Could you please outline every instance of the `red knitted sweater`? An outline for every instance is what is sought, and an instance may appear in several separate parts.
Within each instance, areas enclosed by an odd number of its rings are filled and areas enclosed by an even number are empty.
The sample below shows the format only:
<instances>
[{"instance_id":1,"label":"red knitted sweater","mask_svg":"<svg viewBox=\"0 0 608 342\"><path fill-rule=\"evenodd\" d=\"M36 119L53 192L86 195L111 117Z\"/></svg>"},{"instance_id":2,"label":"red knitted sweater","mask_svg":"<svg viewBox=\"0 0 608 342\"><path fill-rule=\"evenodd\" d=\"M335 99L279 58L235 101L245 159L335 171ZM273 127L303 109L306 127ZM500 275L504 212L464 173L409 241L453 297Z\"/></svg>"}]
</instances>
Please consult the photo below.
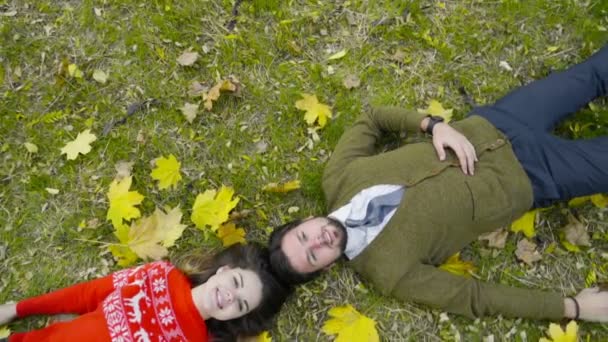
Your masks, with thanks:
<instances>
[{"instance_id":1,"label":"red knitted sweater","mask_svg":"<svg viewBox=\"0 0 608 342\"><path fill-rule=\"evenodd\" d=\"M137 342L160 341L164 342L191 341L208 341L208 335L205 323L195 306L191 296L191 285L186 276L168 262L160 261L117 272L103 278L74 285L70 287L19 302L17 306L17 313L20 318L31 315L46 314L75 313L81 315L72 321L56 323L45 328L24 333L15 333L9 337L9 342L32 341L74 341L99 342L104 341Z\"/></svg>"}]
</instances>

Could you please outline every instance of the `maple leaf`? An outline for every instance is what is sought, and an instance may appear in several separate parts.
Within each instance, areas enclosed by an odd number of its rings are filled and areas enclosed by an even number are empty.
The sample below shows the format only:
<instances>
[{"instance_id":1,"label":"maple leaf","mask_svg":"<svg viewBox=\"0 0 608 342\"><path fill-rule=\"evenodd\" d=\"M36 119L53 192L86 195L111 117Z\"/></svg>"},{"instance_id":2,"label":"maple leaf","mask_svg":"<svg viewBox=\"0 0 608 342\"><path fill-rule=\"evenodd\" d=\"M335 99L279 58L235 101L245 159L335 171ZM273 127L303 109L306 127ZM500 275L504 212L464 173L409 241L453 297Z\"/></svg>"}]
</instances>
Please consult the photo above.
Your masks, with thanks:
<instances>
[{"instance_id":1,"label":"maple leaf","mask_svg":"<svg viewBox=\"0 0 608 342\"><path fill-rule=\"evenodd\" d=\"M335 60L343 58L347 54L347 50L342 50L336 53L335 53L328 57L328 60Z\"/></svg>"},{"instance_id":2,"label":"maple leaf","mask_svg":"<svg viewBox=\"0 0 608 342\"><path fill-rule=\"evenodd\" d=\"M376 322L373 320L359 313L355 308L350 305L343 306L335 307L328 311L328 315L333 318L327 320L322 327L322 331L329 335L337 335L333 342L375 342L380 340L378 333L375 327Z\"/></svg>"},{"instance_id":3,"label":"maple leaf","mask_svg":"<svg viewBox=\"0 0 608 342\"><path fill-rule=\"evenodd\" d=\"M440 116L444 118L446 122L451 120L453 111L453 109L445 109L442 104L438 101L434 99L432 99L429 103L427 108L423 109L419 109L417 110L419 113L432 115L436 116Z\"/></svg>"},{"instance_id":4,"label":"maple leaf","mask_svg":"<svg viewBox=\"0 0 608 342\"><path fill-rule=\"evenodd\" d=\"M184 116L189 123L192 123L195 118L196 118L198 109L199 108L199 104L191 104L187 102L186 102L183 107L178 108L181 110Z\"/></svg>"},{"instance_id":5,"label":"maple leaf","mask_svg":"<svg viewBox=\"0 0 608 342\"><path fill-rule=\"evenodd\" d=\"M607 196L603 194L595 194L590 197L592 203L598 208L606 208L608 205L608 196Z\"/></svg>"},{"instance_id":6,"label":"maple leaf","mask_svg":"<svg viewBox=\"0 0 608 342\"><path fill-rule=\"evenodd\" d=\"M175 242L182 234L187 225L181 224L182 212L177 206L166 213L157 208L151 216L143 218L132 223L128 228L124 223L116 229L115 235L122 244L115 246L110 246L110 250L120 263L132 262L138 258L158 260L168 254L167 247L173 246Z\"/></svg>"},{"instance_id":7,"label":"maple leaf","mask_svg":"<svg viewBox=\"0 0 608 342\"><path fill-rule=\"evenodd\" d=\"M117 171L115 178L117 180L122 180L123 178L130 177L134 163L135 162L120 161L116 163L115 167L116 173Z\"/></svg>"},{"instance_id":8,"label":"maple leaf","mask_svg":"<svg viewBox=\"0 0 608 342\"><path fill-rule=\"evenodd\" d=\"M227 221L230 211L236 206L240 199L238 197L231 201L234 191L231 187L222 186L219 191L213 190L208 190L203 193L198 195L195 200L192 211L191 219L199 229L204 229L207 225L214 233L219 227L219 225Z\"/></svg>"},{"instance_id":9,"label":"maple leaf","mask_svg":"<svg viewBox=\"0 0 608 342\"><path fill-rule=\"evenodd\" d=\"M272 342L272 338L270 336L268 331L264 331L256 337L255 342Z\"/></svg>"},{"instance_id":10,"label":"maple leaf","mask_svg":"<svg viewBox=\"0 0 608 342\"><path fill-rule=\"evenodd\" d=\"M477 239L481 241L484 240L488 241L488 246L493 247L499 249L504 249L508 235L508 231L502 228L498 229L498 230L480 235Z\"/></svg>"},{"instance_id":11,"label":"maple leaf","mask_svg":"<svg viewBox=\"0 0 608 342\"><path fill-rule=\"evenodd\" d=\"M91 148L90 144L98 138L93 134L91 134L90 129L88 129L78 134L75 140L67 143L61 150L61 154L66 154L68 160L73 160L77 158L78 154L82 154L84 155L90 152Z\"/></svg>"},{"instance_id":12,"label":"maple leaf","mask_svg":"<svg viewBox=\"0 0 608 342\"><path fill-rule=\"evenodd\" d=\"M197 52L193 52L187 51L183 53L177 58L178 65L179 64L183 66L190 66L194 64L198 59L199 55Z\"/></svg>"},{"instance_id":13,"label":"maple leaf","mask_svg":"<svg viewBox=\"0 0 608 342\"><path fill-rule=\"evenodd\" d=\"M281 184L277 183L269 183L263 187L263 191L280 193L284 193L299 189L300 187L300 181L298 180L294 180L284 183Z\"/></svg>"},{"instance_id":14,"label":"maple leaf","mask_svg":"<svg viewBox=\"0 0 608 342\"><path fill-rule=\"evenodd\" d=\"M349 74L344 78L342 83L345 88L348 89L356 88L360 86L361 82L359 78L355 75Z\"/></svg>"},{"instance_id":15,"label":"maple leaf","mask_svg":"<svg viewBox=\"0 0 608 342\"><path fill-rule=\"evenodd\" d=\"M325 126L327 122L328 118L332 118L331 110L329 106L318 102L316 95L301 93L302 99L295 102L295 107L300 110L306 111L304 118L308 125L313 125L316 120L321 128Z\"/></svg>"},{"instance_id":16,"label":"maple leaf","mask_svg":"<svg viewBox=\"0 0 608 342\"><path fill-rule=\"evenodd\" d=\"M542 259L542 255L538 252L536 248L536 244L524 238L519 241L517 245L517 248L515 252L517 259L522 261L531 266L533 263Z\"/></svg>"},{"instance_id":17,"label":"maple leaf","mask_svg":"<svg viewBox=\"0 0 608 342\"><path fill-rule=\"evenodd\" d=\"M118 265L124 267L131 265L137 261L138 257L128 246L129 236L129 226L121 223L118 227L115 224L115 228L114 235L117 237L121 244L114 244L109 246L108 248L116 260Z\"/></svg>"},{"instance_id":18,"label":"maple leaf","mask_svg":"<svg viewBox=\"0 0 608 342\"><path fill-rule=\"evenodd\" d=\"M460 260L460 251L447 259L444 263L439 266L439 268L444 270L453 274L468 277L476 270L475 266L472 262Z\"/></svg>"},{"instance_id":19,"label":"maple leaf","mask_svg":"<svg viewBox=\"0 0 608 342\"><path fill-rule=\"evenodd\" d=\"M140 212L135 206L141 204L144 198L145 197L136 191L129 191L132 181L132 177L130 176L119 181L115 180L111 183L107 195L110 203L106 218L111 221L115 228L122 226L123 219L128 220L142 216Z\"/></svg>"},{"instance_id":20,"label":"maple leaf","mask_svg":"<svg viewBox=\"0 0 608 342\"><path fill-rule=\"evenodd\" d=\"M102 84L105 84L107 81L108 77L106 73L103 71L98 69L94 71L92 76L94 80Z\"/></svg>"},{"instance_id":21,"label":"maple leaf","mask_svg":"<svg viewBox=\"0 0 608 342\"><path fill-rule=\"evenodd\" d=\"M237 79L231 78L222 80L212 87L208 92L203 94L204 106L206 110L211 111L213 105L213 101L217 101L220 97L221 91L227 91L234 92L238 91L239 84Z\"/></svg>"},{"instance_id":22,"label":"maple leaf","mask_svg":"<svg viewBox=\"0 0 608 342\"><path fill-rule=\"evenodd\" d=\"M236 228L236 225L230 221L230 223L226 223L220 226L217 233L218 237L222 240L223 247L227 247L237 243L246 243L245 236L245 230L242 228Z\"/></svg>"},{"instance_id":23,"label":"maple leaf","mask_svg":"<svg viewBox=\"0 0 608 342\"><path fill-rule=\"evenodd\" d=\"M5 327L0 327L0 338L6 338L10 335L11 331L7 326L3 326Z\"/></svg>"},{"instance_id":24,"label":"maple leaf","mask_svg":"<svg viewBox=\"0 0 608 342\"><path fill-rule=\"evenodd\" d=\"M563 231L560 235L561 241L563 246L568 250L572 252L579 252L580 250L579 246L590 246L591 244L589 236L585 225L583 224L575 217L570 213L568 213L568 223L563 229Z\"/></svg>"},{"instance_id":25,"label":"maple leaf","mask_svg":"<svg viewBox=\"0 0 608 342\"><path fill-rule=\"evenodd\" d=\"M520 231L527 237L531 238L535 236L535 224L538 208L533 210L529 211L522 216L511 224L511 231L516 233Z\"/></svg>"},{"instance_id":26,"label":"maple leaf","mask_svg":"<svg viewBox=\"0 0 608 342\"><path fill-rule=\"evenodd\" d=\"M166 189L170 187L176 187L177 183L181 180L180 168L181 164L180 163L173 154L170 154L168 158L160 157L156 159L156 167L151 173L152 178L159 181L158 185L159 189Z\"/></svg>"},{"instance_id":27,"label":"maple leaf","mask_svg":"<svg viewBox=\"0 0 608 342\"><path fill-rule=\"evenodd\" d=\"M552 338L550 339L544 338L540 338L539 342L578 342L578 328L577 324L573 319L567 324L565 332L560 325L552 323L550 324L548 334Z\"/></svg>"}]
</instances>

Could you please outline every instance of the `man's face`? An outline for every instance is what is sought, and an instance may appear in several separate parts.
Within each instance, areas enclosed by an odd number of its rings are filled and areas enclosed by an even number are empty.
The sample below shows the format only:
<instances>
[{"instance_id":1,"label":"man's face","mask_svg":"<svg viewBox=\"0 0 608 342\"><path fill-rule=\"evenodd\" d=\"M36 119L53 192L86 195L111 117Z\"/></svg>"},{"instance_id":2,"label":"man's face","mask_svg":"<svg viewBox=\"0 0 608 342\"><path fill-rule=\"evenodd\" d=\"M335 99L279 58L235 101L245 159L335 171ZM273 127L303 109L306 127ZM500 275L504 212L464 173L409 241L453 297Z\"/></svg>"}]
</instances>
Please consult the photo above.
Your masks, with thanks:
<instances>
[{"instance_id":1,"label":"man's face","mask_svg":"<svg viewBox=\"0 0 608 342\"><path fill-rule=\"evenodd\" d=\"M306 273L317 271L330 265L340 257L344 250L346 242L345 232L342 227L335 227L327 218L321 217L317 217L306 220L296 227L287 232L284 236L281 243L281 249L288 259L290 264L297 272Z\"/></svg>"}]
</instances>

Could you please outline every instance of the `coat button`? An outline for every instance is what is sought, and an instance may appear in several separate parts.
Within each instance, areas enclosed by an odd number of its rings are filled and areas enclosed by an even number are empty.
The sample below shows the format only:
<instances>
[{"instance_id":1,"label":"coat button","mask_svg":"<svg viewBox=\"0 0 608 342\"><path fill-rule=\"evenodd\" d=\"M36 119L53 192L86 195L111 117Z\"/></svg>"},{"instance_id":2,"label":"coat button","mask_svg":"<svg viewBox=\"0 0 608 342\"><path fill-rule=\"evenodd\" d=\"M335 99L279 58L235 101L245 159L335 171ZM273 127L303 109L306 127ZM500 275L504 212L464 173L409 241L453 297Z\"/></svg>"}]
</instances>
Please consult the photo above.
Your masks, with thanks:
<instances>
[{"instance_id":1,"label":"coat button","mask_svg":"<svg viewBox=\"0 0 608 342\"><path fill-rule=\"evenodd\" d=\"M498 139L497 138L496 143L501 144L505 143L504 142L504 140L502 139Z\"/></svg>"}]
</instances>

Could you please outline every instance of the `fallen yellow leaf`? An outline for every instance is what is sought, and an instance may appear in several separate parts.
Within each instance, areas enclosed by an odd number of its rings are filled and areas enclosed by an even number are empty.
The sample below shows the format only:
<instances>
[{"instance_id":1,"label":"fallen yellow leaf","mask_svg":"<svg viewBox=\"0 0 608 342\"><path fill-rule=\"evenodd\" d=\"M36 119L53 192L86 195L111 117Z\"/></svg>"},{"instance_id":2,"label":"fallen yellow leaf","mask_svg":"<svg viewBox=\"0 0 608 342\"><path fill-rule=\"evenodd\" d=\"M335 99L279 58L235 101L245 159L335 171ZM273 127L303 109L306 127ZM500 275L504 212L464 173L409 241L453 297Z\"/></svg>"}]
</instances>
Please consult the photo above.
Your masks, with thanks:
<instances>
[{"instance_id":1,"label":"fallen yellow leaf","mask_svg":"<svg viewBox=\"0 0 608 342\"><path fill-rule=\"evenodd\" d=\"M265 331L263 332L257 336L256 341L257 342L271 342L272 340L272 338L270 336L268 331Z\"/></svg>"},{"instance_id":2,"label":"fallen yellow leaf","mask_svg":"<svg viewBox=\"0 0 608 342\"><path fill-rule=\"evenodd\" d=\"M6 338L10 335L11 331L7 326L3 326L5 327L0 327L0 338Z\"/></svg>"},{"instance_id":3,"label":"fallen yellow leaf","mask_svg":"<svg viewBox=\"0 0 608 342\"><path fill-rule=\"evenodd\" d=\"M111 184L107 194L109 201L109 208L107 214L107 219L112 221L113 226L116 228L122 226L123 219L128 220L140 217L141 213L135 206L141 204L144 198L145 197L136 191L129 191L132 181L132 177L128 176L119 181L115 179Z\"/></svg>"},{"instance_id":4,"label":"fallen yellow leaf","mask_svg":"<svg viewBox=\"0 0 608 342\"><path fill-rule=\"evenodd\" d=\"M322 330L325 334L332 335L337 335L333 342L375 342L380 340L378 333L375 327L376 322L373 320L361 314L354 308L350 305L335 307L329 310L328 315L333 318L327 320L323 325Z\"/></svg>"},{"instance_id":5,"label":"fallen yellow leaf","mask_svg":"<svg viewBox=\"0 0 608 342\"><path fill-rule=\"evenodd\" d=\"M157 260L168 255L167 247L173 246L175 242L182 234L186 226L180 223L182 216L181 210L177 206L166 213L157 207L152 216L142 218L132 223L130 228L123 224L117 228L114 233L121 243L121 245L115 246L111 246L110 250L118 260L124 263L133 260L133 254L140 258Z\"/></svg>"},{"instance_id":6,"label":"fallen yellow leaf","mask_svg":"<svg viewBox=\"0 0 608 342\"><path fill-rule=\"evenodd\" d=\"M419 109L417 110L419 113L432 115L436 116L440 116L444 118L446 122L451 120L453 111L453 109L445 109L442 104L438 101L434 99L432 99L429 103L427 108L423 109Z\"/></svg>"},{"instance_id":7,"label":"fallen yellow leaf","mask_svg":"<svg viewBox=\"0 0 608 342\"><path fill-rule=\"evenodd\" d=\"M521 231L526 237L531 238L535 236L535 225L536 217L538 209L533 210L529 211L522 216L511 224L511 231L516 233Z\"/></svg>"},{"instance_id":8,"label":"fallen yellow leaf","mask_svg":"<svg viewBox=\"0 0 608 342\"><path fill-rule=\"evenodd\" d=\"M196 118L199 106L199 104L191 104L187 102L186 102L183 107L178 108L181 110L184 116L189 123L192 123L195 118Z\"/></svg>"},{"instance_id":9,"label":"fallen yellow leaf","mask_svg":"<svg viewBox=\"0 0 608 342\"><path fill-rule=\"evenodd\" d=\"M221 91L226 91L235 92L238 88L238 82L231 79L225 79L220 81L215 85L206 93L203 94L204 106L206 110L211 111L213 105L213 101L217 101L220 97Z\"/></svg>"},{"instance_id":10,"label":"fallen yellow leaf","mask_svg":"<svg viewBox=\"0 0 608 342\"><path fill-rule=\"evenodd\" d=\"M549 335L551 339L544 338L540 338L539 342L578 342L578 328L577 323L572 319L566 326L566 331L563 331L561 327L557 324L551 323L549 327Z\"/></svg>"},{"instance_id":11,"label":"fallen yellow leaf","mask_svg":"<svg viewBox=\"0 0 608 342\"><path fill-rule=\"evenodd\" d=\"M236 228L236 225L230 221L230 223L226 223L220 226L217 233L218 236L221 240L224 247L227 247L237 243L246 243L245 236L245 230L242 228Z\"/></svg>"},{"instance_id":12,"label":"fallen yellow leaf","mask_svg":"<svg viewBox=\"0 0 608 342\"><path fill-rule=\"evenodd\" d=\"M170 154L168 158L160 157L156 159L156 167L151 173L151 177L156 180L159 181L158 185L159 189L166 189L170 187L176 187L177 183L181 180L181 176L180 169L181 165L180 163L173 154Z\"/></svg>"},{"instance_id":13,"label":"fallen yellow leaf","mask_svg":"<svg viewBox=\"0 0 608 342\"><path fill-rule=\"evenodd\" d=\"M263 187L263 191L280 193L284 193L299 189L300 187L300 181L298 180L294 180L284 183L269 183Z\"/></svg>"},{"instance_id":14,"label":"fallen yellow leaf","mask_svg":"<svg viewBox=\"0 0 608 342\"><path fill-rule=\"evenodd\" d=\"M75 140L67 143L61 150L61 154L66 154L68 160L73 160L77 158L78 154L82 154L84 155L90 152L91 148L90 144L98 138L93 134L91 134L89 129L79 133Z\"/></svg>"},{"instance_id":15,"label":"fallen yellow leaf","mask_svg":"<svg viewBox=\"0 0 608 342\"><path fill-rule=\"evenodd\" d=\"M447 259L443 264L439 266L439 268L451 273L467 277L471 275L476 269L475 265L472 262L460 260L460 251Z\"/></svg>"},{"instance_id":16,"label":"fallen yellow leaf","mask_svg":"<svg viewBox=\"0 0 608 342\"><path fill-rule=\"evenodd\" d=\"M194 222L197 228L202 229L208 226L214 233L219 227L219 225L227 221L230 211L236 206L240 199L239 198L231 199L234 194L234 190L230 187L222 186L219 191L213 190L208 190L196 197L192 210L191 220Z\"/></svg>"},{"instance_id":17,"label":"fallen yellow leaf","mask_svg":"<svg viewBox=\"0 0 608 342\"><path fill-rule=\"evenodd\" d=\"M603 194L595 194L590 197L592 203L598 208L606 208L608 205L608 196L607 196Z\"/></svg>"},{"instance_id":18,"label":"fallen yellow leaf","mask_svg":"<svg viewBox=\"0 0 608 342\"><path fill-rule=\"evenodd\" d=\"M346 55L347 51L348 50L342 50L336 53L335 53L328 57L328 60L335 60L343 58Z\"/></svg>"},{"instance_id":19,"label":"fallen yellow leaf","mask_svg":"<svg viewBox=\"0 0 608 342\"><path fill-rule=\"evenodd\" d=\"M316 95L312 95L303 93L302 95L301 93L302 99L295 102L295 107L301 110L306 111L304 118L308 125L313 125L316 120L321 128L326 125L328 118L332 118L331 110L329 106L318 102Z\"/></svg>"}]
</instances>

